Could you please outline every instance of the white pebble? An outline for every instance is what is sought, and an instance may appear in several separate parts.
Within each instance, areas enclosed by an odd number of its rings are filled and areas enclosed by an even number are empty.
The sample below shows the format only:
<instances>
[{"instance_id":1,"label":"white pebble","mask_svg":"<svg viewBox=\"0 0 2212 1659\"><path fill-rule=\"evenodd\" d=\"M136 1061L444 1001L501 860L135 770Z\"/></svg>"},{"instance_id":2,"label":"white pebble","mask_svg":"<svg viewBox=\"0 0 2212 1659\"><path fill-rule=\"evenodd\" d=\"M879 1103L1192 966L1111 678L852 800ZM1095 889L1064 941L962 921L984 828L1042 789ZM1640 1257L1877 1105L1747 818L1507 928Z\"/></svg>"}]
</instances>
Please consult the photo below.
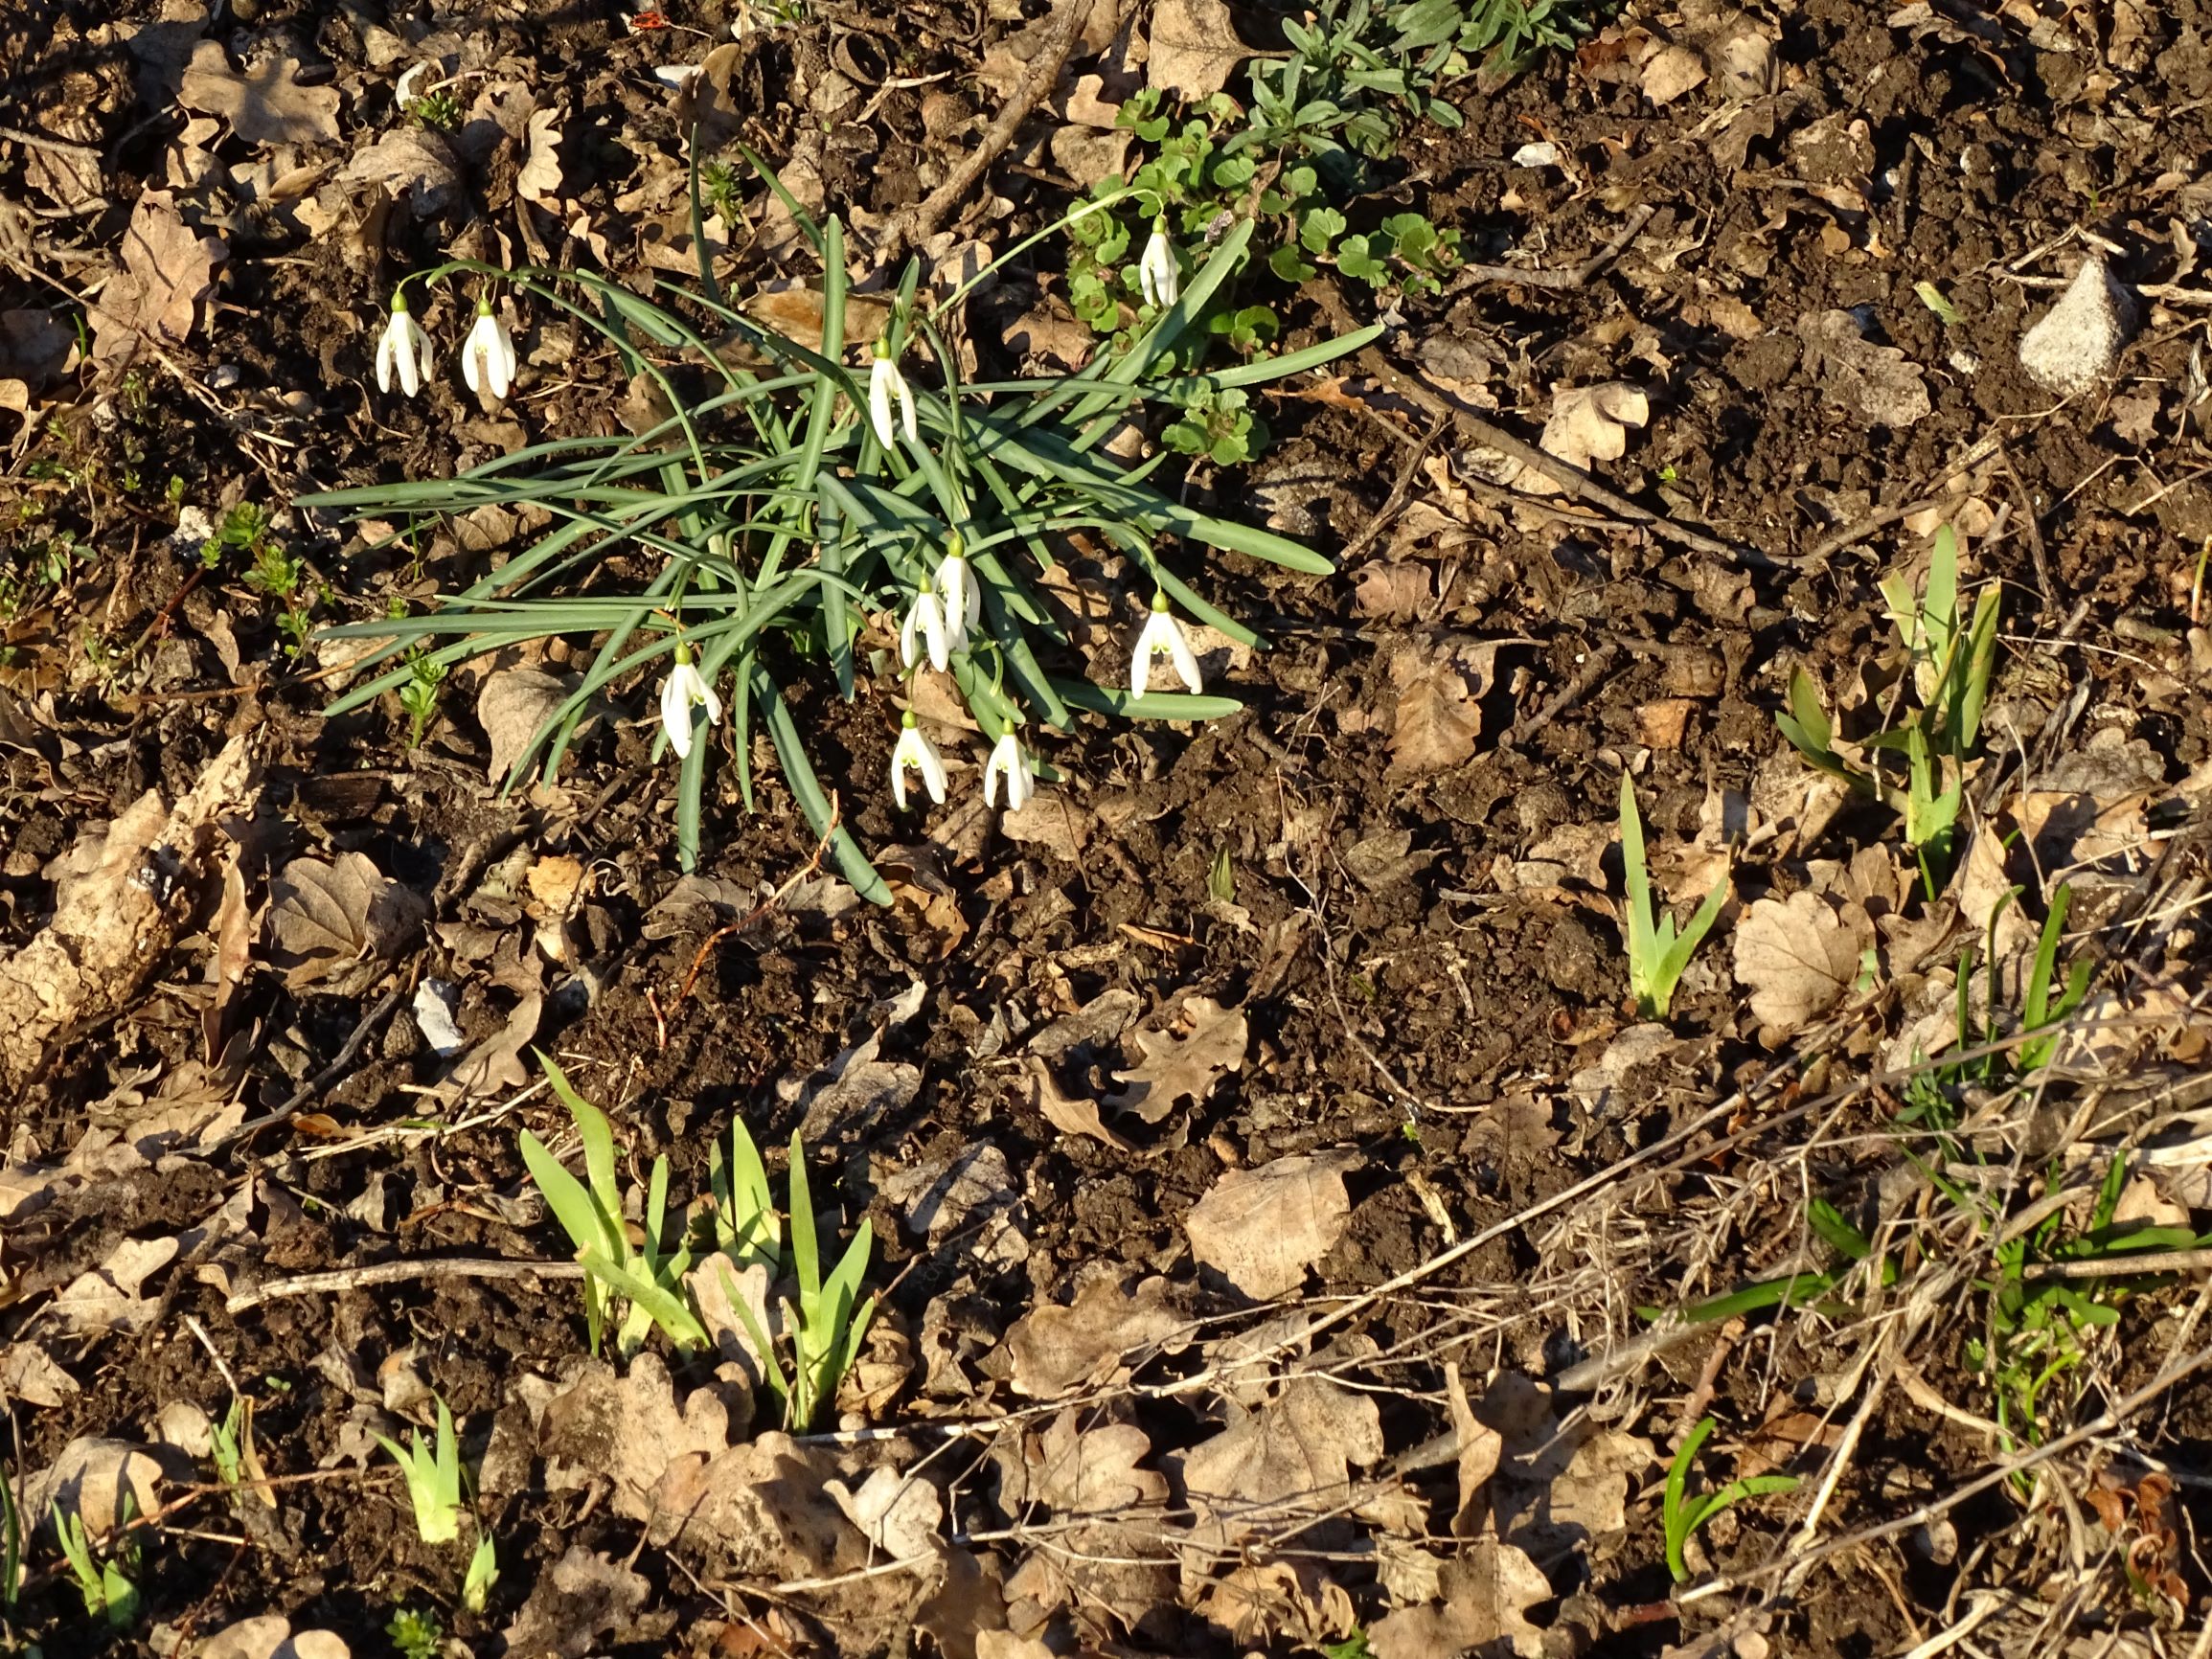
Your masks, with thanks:
<instances>
[{"instance_id":1,"label":"white pebble","mask_svg":"<svg viewBox=\"0 0 2212 1659\"><path fill-rule=\"evenodd\" d=\"M2052 393L2068 397L2092 389L2110 375L2132 330L2134 307L2131 295L2111 276L2101 258L2092 254L2048 313L2026 332L2019 344L2019 361L2028 375Z\"/></svg>"}]
</instances>

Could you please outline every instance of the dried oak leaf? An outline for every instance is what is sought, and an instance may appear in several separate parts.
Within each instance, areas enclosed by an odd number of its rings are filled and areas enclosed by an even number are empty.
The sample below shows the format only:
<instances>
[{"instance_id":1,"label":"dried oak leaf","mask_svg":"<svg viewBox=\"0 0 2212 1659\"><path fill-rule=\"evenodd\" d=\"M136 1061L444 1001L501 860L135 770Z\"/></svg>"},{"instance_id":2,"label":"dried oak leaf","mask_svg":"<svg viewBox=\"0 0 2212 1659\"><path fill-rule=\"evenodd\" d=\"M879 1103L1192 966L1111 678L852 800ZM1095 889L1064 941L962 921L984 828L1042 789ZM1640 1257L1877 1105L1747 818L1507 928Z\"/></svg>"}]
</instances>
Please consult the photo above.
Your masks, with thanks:
<instances>
[{"instance_id":1,"label":"dried oak leaf","mask_svg":"<svg viewBox=\"0 0 2212 1659\"><path fill-rule=\"evenodd\" d=\"M72 1335L86 1335L112 1330L135 1332L159 1313L160 1300L140 1295L145 1281L175 1258L180 1246L174 1235L143 1239L125 1238L113 1250L101 1267L83 1273L57 1295L52 1309Z\"/></svg>"},{"instance_id":2,"label":"dried oak leaf","mask_svg":"<svg viewBox=\"0 0 2212 1659\"><path fill-rule=\"evenodd\" d=\"M1055 1398L1085 1384L1115 1385L1155 1352L1174 1352L1187 1343L1189 1321L1171 1302L1169 1282L1159 1277L1145 1279L1131 1292L1113 1275L1100 1275L1082 1285L1072 1305L1039 1307L1011 1327L1005 1339L1012 1365L1011 1386L1015 1393L1034 1398Z\"/></svg>"},{"instance_id":3,"label":"dried oak leaf","mask_svg":"<svg viewBox=\"0 0 2212 1659\"><path fill-rule=\"evenodd\" d=\"M1860 906L1847 905L1841 916L1820 897L1802 890L1782 900L1762 898L1745 909L1733 937L1734 978L1748 991L1752 1011L1764 1026L1786 1032L1796 1030L1836 1006L1859 977L1862 952L1874 943L1874 929Z\"/></svg>"},{"instance_id":4,"label":"dried oak leaf","mask_svg":"<svg viewBox=\"0 0 2212 1659\"><path fill-rule=\"evenodd\" d=\"M1516 1547L1494 1541L1479 1541L1464 1546L1464 1555L1439 1568L1441 1602L1392 1613L1373 1625L1369 1636L1376 1659L1450 1659L1471 1652L1535 1657L1544 1651L1540 1631L1526 1619L1527 1609L1551 1599L1555 1595L1544 1574Z\"/></svg>"},{"instance_id":5,"label":"dried oak leaf","mask_svg":"<svg viewBox=\"0 0 2212 1659\"><path fill-rule=\"evenodd\" d=\"M1316 1375L1289 1378L1276 1398L1253 1413L1228 1401L1228 1424L1221 1432L1192 1448L1184 1458L1182 1476L1193 1507L1201 1518L1222 1522L1233 1535L1247 1527L1279 1524L1287 1511L1326 1511L1344 1504L1351 1495L1351 1469L1375 1465L1385 1451L1376 1400Z\"/></svg>"},{"instance_id":6,"label":"dried oak leaf","mask_svg":"<svg viewBox=\"0 0 2212 1659\"><path fill-rule=\"evenodd\" d=\"M558 149L563 136L560 125L562 112L558 109L538 109L528 117L529 148L527 157L515 179L516 194L550 207L558 205L564 178Z\"/></svg>"},{"instance_id":7,"label":"dried oak leaf","mask_svg":"<svg viewBox=\"0 0 2212 1659\"><path fill-rule=\"evenodd\" d=\"M1903 429L1927 417L1933 408L1920 369L1900 349L1878 345L1865 339L1858 320L1851 311L1833 309L1800 319L1797 328L1826 396L1869 424Z\"/></svg>"},{"instance_id":8,"label":"dried oak leaf","mask_svg":"<svg viewBox=\"0 0 2212 1659\"><path fill-rule=\"evenodd\" d=\"M1048 1063L1034 1055L1023 1057L1022 1068L1030 1103L1060 1133L1087 1136L1124 1152L1135 1152L1136 1145L1105 1125L1100 1117L1100 1102L1088 1097L1069 1097L1061 1089Z\"/></svg>"},{"instance_id":9,"label":"dried oak leaf","mask_svg":"<svg viewBox=\"0 0 2212 1659\"><path fill-rule=\"evenodd\" d=\"M456 198L462 190L462 173L449 146L435 130L406 125L390 129L374 145L356 151L337 177L340 184L381 184L395 195L407 193L413 215L418 219L433 218Z\"/></svg>"},{"instance_id":10,"label":"dried oak leaf","mask_svg":"<svg viewBox=\"0 0 2212 1659\"><path fill-rule=\"evenodd\" d=\"M299 145L338 142L341 95L335 87L305 87L295 83L301 63L290 57L262 58L243 73L232 70L221 45L210 39L199 42L183 75L178 100L185 107L224 118L239 137L249 143Z\"/></svg>"},{"instance_id":11,"label":"dried oak leaf","mask_svg":"<svg viewBox=\"0 0 2212 1659\"><path fill-rule=\"evenodd\" d=\"M495 784L505 781L540 728L563 706L582 682L581 675L558 673L536 667L517 666L498 670L486 676L477 697L476 716L490 742L489 779ZM577 730L580 736L598 716L597 705L588 708Z\"/></svg>"},{"instance_id":12,"label":"dried oak leaf","mask_svg":"<svg viewBox=\"0 0 2212 1659\"><path fill-rule=\"evenodd\" d=\"M1650 400L1640 388L1622 381L1559 390L1539 444L1545 452L1585 472L1595 461L1619 459L1626 452L1628 428L1647 425ZM1533 494L1555 494L1563 488L1546 475L1529 469L1515 480L1516 488Z\"/></svg>"},{"instance_id":13,"label":"dried oak leaf","mask_svg":"<svg viewBox=\"0 0 2212 1659\"><path fill-rule=\"evenodd\" d=\"M1118 1109L1133 1112L1149 1124L1158 1123L1185 1097L1201 1106L1224 1074L1241 1069L1248 1040L1248 1025L1242 1011L1223 1008L1209 997L1195 996L1183 1003L1180 1015L1189 1028L1187 1036L1139 1030L1129 1034L1145 1057L1138 1066L1112 1074L1127 1086L1105 1102Z\"/></svg>"},{"instance_id":14,"label":"dried oak leaf","mask_svg":"<svg viewBox=\"0 0 2212 1659\"><path fill-rule=\"evenodd\" d=\"M350 1659L350 1648L342 1638L328 1630L302 1630L295 1633L285 1616L266 1613L240 1621L209 1637L197 1650L199 1659Z\"/></svg>"},{"instance_id":15,"label":"dried oak leaf","mask_svg":"<svg viewBox=\"0 0 2212 1659\"><path fill-rule=\"evenodd\" d=\"M937 1544L937 1528L943 1517L943 1503L937 1489L927 1481L885 1465L873 1469L856 1490L837 1479L825 1482L825 1489L873 1547L894 1559L907 1560L932 1554Z\"/></svg>"},{"instance_id":16,"label":"dried oak leaf","mask_svg":"<svg viewBox=\"0 0 2212 1659\"><path fill-rule=\"evenodd\" d=\"M396 955L410 935L427 920L428 906L422 895L384 876L366 854L348 851L328 865L313 857L294 858L272 881L268 929L276 959L292 989L357 974L362 966Z\"/></svg>"},{"instance_id":17,"label":"dried oak leaf","mask_svg":"<svg viewBox=\"0 0 2212 1659\"><path fill-rule=\"evenodd\" d=\"M1221 91L1237 65L1254 54L1238 39L1229 7L1220 0L1161 0L1153 11L1147 73L1149 87L1171 91L1187 102L1198 102Z\"/></svg>"},{"instance_id":18,"label":"dried oak leaf","mask_svg":"<svg viewBox=\"0 0 2212 1659\"><path fill-rule=\"evenodd\" d=\"M1149 1436L1133 1423L1111 1423L1083 1432L1079 1412L1072 1406L1059 1415L1041 1434L1025 1437L1020 1463L1008 1459L1002 1466L1004 1501L1013 1506L1038 1504L1060 1516L1111 1514L1166 1502L1170 1489L1166 1476L1136 1466L1152 1452Z\"/></svg>"},{"instance_id":19,"label":"dried oak leaf","mask_svg":"<svg viewBox=\"0 0 2212 1659\"><path fill-rule=\"evenodd\" d=\"M188 227L168 192L147 191L138 197L122 249L125 269L109 281L92 308L93 356L102 361L127 359L144 342L158 347L181 345L193 331L200 303L213 288L215 269L228 257L223 239Z\"/></svg>"},{"instance_id":20,"label":"dried oak leaf","mask_svg":"<svg viewBox=\"0 0 2212 1659\"><path fill-rule=\"evenodd\" d=\"M1343 1176L1359 1162L1357 1151L1281 1157L1258 1168L1227 1171L1184 1218L1196 1260L1218 1270L1244 1295L1263 1302L1290 1293L1304 1284L1307 1270L1334 1248L1343 1232L1351 1210Z\"/></svg>"}]
</instances>

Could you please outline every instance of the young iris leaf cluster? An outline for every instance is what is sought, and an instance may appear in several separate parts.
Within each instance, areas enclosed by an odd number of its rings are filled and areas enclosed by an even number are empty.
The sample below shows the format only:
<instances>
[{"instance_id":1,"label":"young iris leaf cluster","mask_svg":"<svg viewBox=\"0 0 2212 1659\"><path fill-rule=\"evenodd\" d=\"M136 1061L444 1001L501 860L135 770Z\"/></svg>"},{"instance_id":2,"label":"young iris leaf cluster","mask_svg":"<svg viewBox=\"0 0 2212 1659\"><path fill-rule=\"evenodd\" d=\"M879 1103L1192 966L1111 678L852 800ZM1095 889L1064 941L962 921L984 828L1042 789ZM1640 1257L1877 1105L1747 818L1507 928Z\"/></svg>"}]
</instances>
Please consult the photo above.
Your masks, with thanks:
<instances>
[{"instance_id":1,"label":"young iris leaf cluster","mask_svg":"<svg viewBox=\"0 0 2212 1659\"><path fill-rule=\"evenodd\" d=\"M909 265L863 373L848 366L846 249L837 220L817 221L785 198L822 262L823 327L818 346L769 330L725 301L710 269L695 289L665 282L650 302L594 272L508 271L458 261L410 282L467 271L497 279L600 333L668 412L643 432L546 441L448 479L377 484L303 499L399 526L378 548L399 544L436 519L490 506L534 508L549 522L537 539L422 617L381 617L332 631L375 643L361 661L371 671L331 706L333 715L368 703L419 670L555 635L589 641L582 671L516 763L552 774L582 729L621 687L658 682L664 737L677 757L676 823L680 861L696 863L708 757L726 752L745 807L754 805L753 736L764 732L794 798L857 890L882 903L890 893L832 812L804 736L816 686L854 699L869 659L859 642L869 616L899 618L897 664L905 674L941 668L987 742L986 799L1020 806L1033 788L1033 731L1067 731L1081 713L1192 722L1235 713L1235 699L1208 694L1177 612L1249 647L1262 642L1178 573L1210 551L1237 553L1317 576L1333 566L1300 542L1200 511L1151 479L1167 455L1126 465L1105 443L1140 405L1260 385L1321 365L1373 338L1372 330L1203 376L1175 373L1174 350L1244 257L1252 221L1229 229L1189 278L1155 271L1174 298L1129 345L1073 375L962 384L936 321L967 289L930 309L918 303L919 266ZM1082 660L1063 611L1047 599L1067 534L1079 533L1121 557L1152 598L1124 687L1090 683L1068 670ZM893 798L903 805L912 775L940 802L948 784L946 759L911 716L901 722L890 767ZM1165 656L1185 691L1153 691L1153 665ZM729 742L698 742L699 730L727 724Z\"/></svg>"}]
</instances>

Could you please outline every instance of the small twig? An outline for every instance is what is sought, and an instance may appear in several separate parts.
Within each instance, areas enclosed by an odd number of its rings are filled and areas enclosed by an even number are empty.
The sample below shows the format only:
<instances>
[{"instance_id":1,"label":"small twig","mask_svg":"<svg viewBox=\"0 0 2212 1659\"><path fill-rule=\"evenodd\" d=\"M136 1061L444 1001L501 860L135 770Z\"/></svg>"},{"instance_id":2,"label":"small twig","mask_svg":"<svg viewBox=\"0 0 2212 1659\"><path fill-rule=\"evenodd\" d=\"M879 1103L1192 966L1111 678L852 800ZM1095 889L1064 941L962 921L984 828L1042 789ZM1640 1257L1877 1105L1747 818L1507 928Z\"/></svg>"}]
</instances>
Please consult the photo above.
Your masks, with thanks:
<instances>
[{"instance_id":1,"label":"small twig","mask_svg":"<svg viewBox=\"0 0 2212 1659\"><path fill-rule=\"evenodd\" d=\"M98 164L104 163L101 150L91 147L9 126L0 126L0 139L11 140L32 148L73 156Z\"/></svg>"},{"instance_id":2,"label":"small twig","mask_svg":"<svg viewBox=\"0 0 2212 1659\"><path fill-rule=\"evenodd\" d=\"M1376 540L1402 508L1423 463L1448 424L1443 419L1436 419L1425 433L1408 441L1388 421L1381 422L1393 435L1411 444L1388 496L1364 529L1343 547L1338 557L1341 562L1348 563Z\"/></svg>"},{"instance_id":3,"label":"small twig","mask_svg":"<svg viewBox=\"0 0 2212 1659\"><path fill-rule=\"evenodd\" d=\"M808 862L756 908L743 917L717 930L702 943L677 994L668 1011L672 1014L679 1011L715 946L724 938L746 929L786 899L798 885L817 872L841 822L841 809L837 794L831 793L829 821ZM666 1047L666 1027L655 1006L655 1021L661 1021L661 1047Z\"/></svg>"},{"instance_id":4,"label":"small twig","mask_svg":"<svg viewBox=\"0 0 2212 1659\"><path fill-rule=\"evenodd\" d=\"M1996 450L1997 463L2018 496L2020 512L2026 528L2032 558L2044 609L2048 612L2056 606L2055 593L2040 526L2040 518L2034 499L2012 462L2008 450L2000 443Z\"/></svg>"},{"instance_id":5,"label":"small twig","mask_svg":"<svg viewBox=\"0 0 2212 1659\"><path fill-rule=\"evenodd\" d=\"M1057 13L1021 79L993 122L963 162L922 202L892 218L876 251L879 264L888 264L936 232L985 172L1008 148L1020 125L1052 90L1088 15L1093 0L1057 0Z\"/></svg>"},{"instance_id":6,"label":"small twig","mask_svg":"<svg viewBox=\"0 0 2212 1659\"><path fill-rule=\"evenodd\" d=\"M1516 748L1546 728L1589 692L1609 669L1619 649L1618 642L1608 640L1595 648L1574 679L1533 716L1517 720L1499 740L1500 748Z\"/></svg>"},{"instance_id":7,"label":"small twig","mask_svg":"<svg viewBox=\"0 0 2212 1659\"><path fill-rule=\"evenodd\" d=\"M1623 230L1608 244L1577 266L1547 270L1491 264L1470 264L1459 266L1444 291L1449 296L1484 282L1513 284L1557 290L1569 290L1585 286L1625 250L1656 213L1656 206L1648 204L1632 211Z\"/></svg>"},{"instance_id":8,"label":"small twig","mask_svg":"<svg viewBox=\"0 0 2212 1659\"><path fill-rule=\"evenodd\" d=\"M202 1148L210 1154L251 1137L260 1131L288 1122L351 1064L374 1030L399 1001L402 988L396 985L364 1015L334 1058L295 1091L282 1106L260 1118L244 1123Z\"/></svg>"},{"instance_id":9,"label":"small twig","mask_svg":"<svg viewBox=\"0 0 2212 1659\"><path fill-rule=\"evenodd\" d=\"M2212 1247L2162 1251L2124 1252L2095 1260L2065 1260L2023 1264L2020 1273L2024 1282L2133 1277L2140 1274L2195 1272L2212 1268Z\"/></svg>"},{"instance_id":10,"label":"small twig","mask_svg":"<svg viewBox=\"0 0 2212 1659\"><path fill-rule=\"evenodd\" d=\"M1829 535L1801 557L1807 562L1817 562L1896 522L1913 514L1941 505L1941 496L1927 493L1905 502L1878 510L1866 517ZM1926 488L1934 491L1992 455L2001 451L2001 440L1992 433L1973 444Z\"/></svg>"},{"instance_id":11,"label":"small twig","mask_svg":"<svg viewBox=\"0 0 2212 1659\"><path fill-rule=\"evenodd\" d=\"M582 1262L488 1258L441 1257L409 1259L307 1274L254 1286L230 1295L225 1310L234 1315L277 1300L351 1290L426 1278L525 1279L575 1279L584 1276Z\"/></svg>"}]
</instances>

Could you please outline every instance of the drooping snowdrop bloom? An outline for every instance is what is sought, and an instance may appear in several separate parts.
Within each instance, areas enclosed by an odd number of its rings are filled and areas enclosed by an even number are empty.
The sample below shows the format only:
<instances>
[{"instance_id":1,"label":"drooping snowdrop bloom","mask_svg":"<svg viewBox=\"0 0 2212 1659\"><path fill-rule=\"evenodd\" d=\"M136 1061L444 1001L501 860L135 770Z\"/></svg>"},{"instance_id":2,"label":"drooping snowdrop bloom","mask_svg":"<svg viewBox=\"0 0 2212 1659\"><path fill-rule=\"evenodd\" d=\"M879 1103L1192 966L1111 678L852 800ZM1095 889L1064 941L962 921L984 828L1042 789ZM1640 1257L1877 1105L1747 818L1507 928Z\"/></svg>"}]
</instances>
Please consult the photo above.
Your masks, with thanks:
<instances>
[{"instance_id":1,"label":"drooping snowdrop bloom","mask_svg":"<svg viewBox=\"0 0 2212 1659\"><path fill-rule=\"evenodd\" d=\"M1181 625L1170 611L1164 592L1155 591L1152 611L1138 638L1130 663L1130 685L1133 695L1144 696L1150 684L1154 659L1162 655L1169 657L1177 675L1192 693L1201 693L1203 687L1198 663Z\"/></svg>"},{"instance_id":2,"label":"drooping snowdrop bloom","mask_svg":"<svg viewBox=\"0 0 2212 1659\"><path fill-rule=\"evenodd\" d=\"M695 665L689 646L677 645L676 661L663 684L660 696L661 724L678 759L687 759L694 741L692 709L703 706L709 727L720 721L723 705L705 677Z\"/></svg>"},{"instance_id":3,"label":"drooping snowdrop bloom","mask_svg":"<svg viewBox=\"0 0 2212 1659\"><path fill-rule=\"evenodd\" d=\"M507 327L495 314L489 296L479 300L476 321L463 348L463 371L465 381L472 394L489 390L493 398L503 400L513 381L517 366L516 351Z\"/></svg>"},{"instance_id":4,"label":"drooping snowdrop bloom","mask_svg":"<svg viewBox=\"0 0 2212 1659\"><path fill-rule=\"evenodd\" d=\"M870 376L869 399L871 425L879 443L887 449L893 445L895 439L891 401L895 394L900 407L900 424L909 441L917 441L917 421L911 391L884 339L878 339L875 346Z\"/></svg>"},{"instance_id":5,"label":"drooping snowdrop bloom","mask_svg":"<svg viewBox=\"0 0 2212 1659\"><path fill-rule=\"evenodd\" d=\"M944 602L925 578L909 609L901 628L900 649L902 668L910 670L917 667L917 644L924 647L930 666L941 673L946 670L951 647Z\"/></svg>"},{"instance_id":6,"label":"drooping snowdrop bloom","mask_svg":"<svg viewBox=\"0 0 2212 1659\"><path fill-rule=\"evenodd\" d=\"M981 592L976 577L965 557L958 534L948 537L946 555L939 566L935 582L943 597L943 611L950 650L964 650L983 619Z\"/></svg>"},{"instance_id":7,"label":"drooping snowdrop bloom","mask_svg":"<svg viewBox=\"0 0 2212 1659\"><path fill-rule=\"evenodd\" d=\"M984 784L986 806L995 806L999 780L1004 777L1008 810L1019 811L1033 796L1035 787L1028 761L1013 729L1009 728L996 742L987 763Z\"/></svg>"},{"instance_id":8,"label":"drooping snowdrop bloom","mask_svg":"<svg viewBox=\"0 0 2212 1659\"><path fill-rule=\"evenodd\" d=\"M909 769L919 771L933 804L943 805L946 792L946 776L942 760L934 746L919 728L916 715L910 710L903 715L902 729L894 750L891 762L891 784L895 800L901 811L907 808L906 773Z\"/></svg>"},{"instance_id":9,"label":"drooping snowdrop bloom","mask_svg":"<svg viewBox=\"0 0 2212 1659\"><path fill-rule=\"evenodd\" d=\"M1180 271L1174 246L1168 237L1163 216L1157 219L1140 257L1139 274L1143 299L1148 306L1162 308L1174 306L1179 298Z\"/></svg>"},{"instance_id":10,"label":"drooping snowdrop bloom","mask_svg":"<svg viewBox=\"0 0 2212 1659\"><path fill-rule=\"evenodd\" d=\"M403 289L394 294L389 322L379 340L375 360L376 378L380 391L390 392L393 374L396 366L402 394L412 398L433 374L431 344L427 335L411 315Z\"/></svg>"}]
</instances>

